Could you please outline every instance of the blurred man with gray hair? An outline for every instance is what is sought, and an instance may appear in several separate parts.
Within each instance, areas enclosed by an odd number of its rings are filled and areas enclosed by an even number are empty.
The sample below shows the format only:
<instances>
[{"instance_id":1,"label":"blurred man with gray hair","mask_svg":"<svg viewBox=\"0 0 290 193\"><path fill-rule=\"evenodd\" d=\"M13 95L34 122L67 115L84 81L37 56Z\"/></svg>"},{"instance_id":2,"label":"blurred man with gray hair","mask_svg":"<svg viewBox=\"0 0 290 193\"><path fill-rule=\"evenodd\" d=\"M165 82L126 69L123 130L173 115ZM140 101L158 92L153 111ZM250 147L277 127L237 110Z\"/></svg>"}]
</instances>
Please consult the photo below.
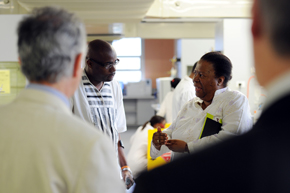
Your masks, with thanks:
<instances>
[{"instance_id":1,"label":"blurred man with gray hair","mask_svg":"<svg viewBox=\"0 0 290 193\"><path fill-rule=\"evenodd\" d=\"M73 115L70 110L68 98L72 96L78 86L82 72L81 68L81 62L84 58L86 43L84 26L74 15L58 8L45 7L34 10L32 14L24 18L18 26L18 51L22 71L30 83L11 104L0 107L0 192L11 193L17 192L60 193L74 192L78 193L85 192L125 192L125 187L118 175L118 168L113 148L110 144L110 139L90 125Z\"/></svg>"},{"instance_id":2,"label":"blurred man with gray hair","mask_svg":"<svg viewBox=\"0 0 290 193\"><path fill-rule=\"evenodd\" d=\"M185 192L191 191L201 193L207 192L242 193L282 193L290 191L290 138L289 114L290 104L290 21L290 0L255 0L252 11L253 20L252 27L252 32L256 73L258 82L267 90L267 99L262 114L250 132L238 137L226 141L208 149L176 161L140 176L136 181L136 186L135 193L141 193L145 192L156 193L164 192L168 193Z\"/></svg>"}]
</instances>

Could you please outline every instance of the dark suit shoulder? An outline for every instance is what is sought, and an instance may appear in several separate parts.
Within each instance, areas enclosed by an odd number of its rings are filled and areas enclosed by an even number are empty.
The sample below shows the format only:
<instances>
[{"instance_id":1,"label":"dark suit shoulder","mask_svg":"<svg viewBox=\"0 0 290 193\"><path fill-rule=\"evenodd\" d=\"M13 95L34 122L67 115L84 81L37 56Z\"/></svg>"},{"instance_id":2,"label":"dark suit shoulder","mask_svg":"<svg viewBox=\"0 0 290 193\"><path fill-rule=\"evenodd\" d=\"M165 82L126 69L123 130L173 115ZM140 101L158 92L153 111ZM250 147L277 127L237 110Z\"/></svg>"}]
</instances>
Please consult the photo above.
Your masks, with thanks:
<instances>
[{"instance_id":1,"label":"dark suit shoulder","mask_svg":"<svg viewBox=\"0 0 290 193\"><path fill-rule=\"evenodd\" d=\"M237 193L266 192L289 192L290 188L290 154L289 150L290 144L289 134L290 130L288 109L290 109L290 95L287 95L271 105L262 115L251 131L241 136L235 137L207 149L177 160L161 167L141 175L136 181L136 192L148 192L152 193L157 192L186 192L190 191L195 192L233 192Z\"/></svg>"}]
</instances>

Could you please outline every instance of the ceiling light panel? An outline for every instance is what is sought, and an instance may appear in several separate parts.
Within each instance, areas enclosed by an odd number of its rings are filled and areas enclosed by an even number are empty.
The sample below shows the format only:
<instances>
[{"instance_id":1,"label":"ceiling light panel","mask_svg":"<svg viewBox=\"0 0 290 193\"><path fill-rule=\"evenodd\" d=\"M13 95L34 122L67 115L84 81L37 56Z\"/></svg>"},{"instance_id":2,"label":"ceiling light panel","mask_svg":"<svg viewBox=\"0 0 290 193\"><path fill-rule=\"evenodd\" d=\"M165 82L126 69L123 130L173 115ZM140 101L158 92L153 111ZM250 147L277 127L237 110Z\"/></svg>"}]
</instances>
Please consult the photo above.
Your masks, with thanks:
<instances>
[{"instance_id":1,"label":"ceiling light panel","mask_svg":"<svg viewBox=\"0 0 290 193\"><path fill-rule=\"evenodd\" d=\"M137 0L139 1L133 0L82 0L84 1L76 0L57 0L59 1L53 0L54 1L48 0L19 0L18 2L25 10L30 11L36 7L49 6L53 5L62 7L79 15L82 19L97 22L107 23L114 22L120 22L141 21L144 16L149 9L154 0Z\"/></svg>"},{"instance_id":2,"label":"ceiling light panel","mask_svg":"<svg viewBox=\"0 0 290 193\"><path fill-rule=\"evenodd\" d=\"M252 1L250 0L155 0L153 4L145 16L150 17L180 17L184 18L189 17L216 18L233 17L250 17L250 12Z\"/></svg>"}]
</instances>

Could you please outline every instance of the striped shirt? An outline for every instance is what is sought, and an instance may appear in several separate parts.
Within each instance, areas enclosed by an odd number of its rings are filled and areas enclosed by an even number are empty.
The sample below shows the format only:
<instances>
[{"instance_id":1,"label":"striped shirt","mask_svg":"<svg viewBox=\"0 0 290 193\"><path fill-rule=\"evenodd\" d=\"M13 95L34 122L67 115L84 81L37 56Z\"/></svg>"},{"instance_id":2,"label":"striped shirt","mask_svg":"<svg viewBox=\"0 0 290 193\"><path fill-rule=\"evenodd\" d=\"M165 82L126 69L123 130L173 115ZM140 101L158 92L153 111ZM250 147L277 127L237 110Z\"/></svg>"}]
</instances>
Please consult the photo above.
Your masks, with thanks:
<instances>
[{"instance_id":1,"label":"striped shirt","mask_svg":"<svg viewBox=\"0 0 290 193\"><path fill-rule=\"evenodd\" d=\"M75 93L71 100L71 106L74 113L79 116L83 119L91 123L98 129L105 133L108 137L109 136L113 143L116 151L116 155L118 155L118 133L126 131L126 123L123 102L123 98L121 89L118 82L114 80L110 82L104 82L103 87L99 90L91 83L85 73L83 71L82 79L79 87Z\"/></svg>"}]
</instances>

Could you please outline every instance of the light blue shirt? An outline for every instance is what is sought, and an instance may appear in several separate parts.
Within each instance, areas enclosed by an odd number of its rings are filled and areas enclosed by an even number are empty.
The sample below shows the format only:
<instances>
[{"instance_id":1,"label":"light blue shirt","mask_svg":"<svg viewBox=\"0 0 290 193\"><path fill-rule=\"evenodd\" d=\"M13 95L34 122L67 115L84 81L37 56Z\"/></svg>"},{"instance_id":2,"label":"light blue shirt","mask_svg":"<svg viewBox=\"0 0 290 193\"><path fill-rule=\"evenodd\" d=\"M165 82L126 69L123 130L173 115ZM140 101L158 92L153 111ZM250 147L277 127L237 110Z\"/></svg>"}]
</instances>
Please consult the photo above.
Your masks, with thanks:
<instances>
[{"instance_id":1,"label":"light blue shirt","mask_svg":"<svg viewBox=\"0 0 290 193\"><path fill-rule=\"evenodd\" d=\"M51 93L52 94L56 96L60 99L69 107L70 107L69 101L67 97L63 94L57 90L51 87L40 84L37 84L31 83L25 88L31 89L40 90Z\"/></svg>"}]
</instances>

